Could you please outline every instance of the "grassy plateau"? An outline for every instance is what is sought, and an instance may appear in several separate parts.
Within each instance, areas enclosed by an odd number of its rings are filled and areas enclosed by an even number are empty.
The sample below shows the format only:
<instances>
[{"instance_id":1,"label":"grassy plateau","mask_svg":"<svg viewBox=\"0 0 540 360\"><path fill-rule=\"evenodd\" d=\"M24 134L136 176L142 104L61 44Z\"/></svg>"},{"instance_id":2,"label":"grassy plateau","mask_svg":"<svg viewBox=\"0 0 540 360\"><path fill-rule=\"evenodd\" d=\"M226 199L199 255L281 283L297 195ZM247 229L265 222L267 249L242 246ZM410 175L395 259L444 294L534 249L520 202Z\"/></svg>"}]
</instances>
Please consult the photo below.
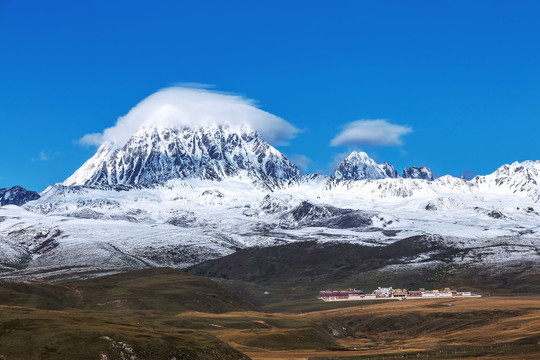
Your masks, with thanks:
<instances>
[{"instance_id":1,"label":"grassy plateau","mask_svg":"<svg viewBox=\"0 0 540 360\"><path fill-rule=\"evenodd\" d=\"M411 358L453 359L468 358L517 359L540 359L540 296L491 296L480 298L458 298L423 300L322 302L316 298L316 292L309 298L273 302L263 306L257 306L212 280L171 269L146 269L77 282L57 284L33 284L0 282L0 359L228 359L378 359Z\"/></svg>"}]
</instances>

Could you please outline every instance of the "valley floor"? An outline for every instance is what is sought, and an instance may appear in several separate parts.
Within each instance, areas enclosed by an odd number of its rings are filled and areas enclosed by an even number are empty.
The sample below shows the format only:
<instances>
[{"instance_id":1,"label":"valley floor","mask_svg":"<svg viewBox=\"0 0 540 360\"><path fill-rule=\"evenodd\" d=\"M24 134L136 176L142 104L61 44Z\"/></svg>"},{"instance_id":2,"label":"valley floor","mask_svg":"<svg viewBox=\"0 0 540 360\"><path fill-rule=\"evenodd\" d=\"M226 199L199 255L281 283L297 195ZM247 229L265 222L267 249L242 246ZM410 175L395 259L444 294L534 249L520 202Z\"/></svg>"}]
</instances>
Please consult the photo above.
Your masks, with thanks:
<instances>
[{"instance_id":1,"label":"valley floor","mask_svg":"<svg viewBox=\"0 0 540 360\"><path fill-rule=\"evenodd\" d=\"M443 298L418 301L351 301L325 302L316 298L318 292L296 299L290 296L258 305L246 300L247 293L237 293L222 286L219 282L170 268L159 268L134 271L80 281L65 282L60 284L0 282L0 360L53 360L71 358L80 360L227 359L282 359L331 360L415 358L450 359L475 358L506 359L540 359L540 295L487 296L480 298ZM280 284L276 282L272 291L278 291ZM292 292L284 286L280 292Z\"/></svg>"},{"instance_id":2,"label":"valley floor","mask_svg":"<svg viewBox=\"0 0 540 360\"><path fill-rule=\"evenodd\" d=\"M400 358L461 359L465 358L486 359L538 359L540 355L540 296L515 296L466 299L441 299L377 303L363 302L355 307L343 302L332 304L333 309L298 313L299 308L306 306L305 300L297 304L291 302L286 305L292 312L234 311L220 314L192 311L175 314L146 309L130 310L118 302L103 310L81 309L47 310L28 307L0 306L0 359L57 359L71 353L82 359L131 359L227 359L251 358L255 360L272 359L316 360L391 359ZM311 307L322 306L315 298Z\"/></svg>"},{"instance_id":3,"label":"valley floor","mask_svg":"<svg viewBox=\"0 0 540 360\"><path fill-rule=\"evenodd\" d=\"M468 299L437 299L419 302L407 301L382 303L297 314L272 313L263 315L232 313L210 317L216 325L223 321L230 322L234 319L248 319L268 326L263 328L247 329L215 328L209 332L253 359L379 359L412 358L454 359L469 358L514 359L538 359L540 355L540 296L517 296ZM317 332L318 326L324 332L331 334L333 338L325 339L324 335ZM181 316L205 318L202 314L194 315L186 314ZM311 324L312 330L308 331L307 324ZM335 342L334 348L330 344L331 340Z\"/></svg>"}]
</instances>

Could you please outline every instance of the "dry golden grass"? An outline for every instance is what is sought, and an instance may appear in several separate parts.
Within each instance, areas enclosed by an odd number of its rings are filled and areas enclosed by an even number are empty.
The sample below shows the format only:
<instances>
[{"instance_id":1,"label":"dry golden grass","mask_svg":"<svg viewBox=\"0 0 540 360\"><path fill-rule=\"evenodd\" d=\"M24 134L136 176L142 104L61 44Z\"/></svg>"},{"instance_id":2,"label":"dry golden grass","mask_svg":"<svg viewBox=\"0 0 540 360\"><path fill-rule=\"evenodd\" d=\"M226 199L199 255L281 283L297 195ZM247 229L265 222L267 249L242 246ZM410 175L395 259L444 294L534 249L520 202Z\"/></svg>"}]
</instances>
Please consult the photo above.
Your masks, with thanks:
<instances>
[{"instance_id":1,"label":"dry golden grass","mask_svg":"<svg viewBox=\"0 0 540 360\"><path fill-rule=\"evenodd\" d=\"M473 358L480 359L540 359L540 296L430 299L380 302L370 301L327 303L313 299L285 302L268 307L266 313L215 283L165 269L161 270L148 270L81 282L72 288L53 285L3 284L0 294L0 359L96 359L103 353L111 359L121 358L121 352L129 348L138 359L180 358L185 359L240 359L247 355L253 359L308 359L312 360L420 358L443 359Z\"/></svg>"},{"instance_id":2,"label":"dry golden grass","mask_svg":"<svg viewBox=\"0 0 540 360\"><path fill-rule=\"evenodd\" d=\"M456 299L412 300L359 306L298 314L229 313L220 315L195 313L187 313L179 315L217 322L243 319L260 326L250 329L232 329L225 326L207 330L213 335L254 359L267 359L350 358L391 359L403 356L425 358L456 359L460 358L519 359L540 359L540 296L504 297ZM347 336L335 336L335 347L323 339L316 338L300 343L293 350L290 343L279 343L282 339L296 336L296 332L309 327L328 330L328 323L352 328L363 329ZM252 342L257 337L268 341ZM317 347L312 344L322 341L321 346Z\"/></svg>"}]
</instances>

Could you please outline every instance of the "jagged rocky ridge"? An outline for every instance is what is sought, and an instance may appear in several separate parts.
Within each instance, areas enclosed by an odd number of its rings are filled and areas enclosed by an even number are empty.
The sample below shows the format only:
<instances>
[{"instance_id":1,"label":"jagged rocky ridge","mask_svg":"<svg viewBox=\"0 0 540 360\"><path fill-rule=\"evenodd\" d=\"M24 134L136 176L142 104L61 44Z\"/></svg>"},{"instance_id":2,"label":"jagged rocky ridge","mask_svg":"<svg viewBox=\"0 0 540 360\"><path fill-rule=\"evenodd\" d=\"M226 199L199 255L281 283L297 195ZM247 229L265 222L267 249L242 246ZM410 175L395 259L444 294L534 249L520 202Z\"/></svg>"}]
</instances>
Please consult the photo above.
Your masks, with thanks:
<instances>
[{"instance_id":1,"label":"jagged rocky ridge","mask_svg":"<svg viewBox=\"0 0 540 360\"><path fill-rule=\"evenodd\" d=\"M70 177L65 181L63 185L123 185L154 184L173 179L195 178L216 181L235 176L244 175L255 181L259 181L268 186L273 187L284 181L293 181L299 178L301 171L282 154L266 142L258 132L247 128L235 129L225 125L178 129L171 128L141 127L120 149L111 143L106 143L101 146L95 155Z\"/></svg>"},{"instance_id":2,"label":"jagged rocky ridge","mask_svg":"<svg viewBox=\"0 0 540 360\"><path fill-rule=\"evenodd\" d=\"M412 167L408 168L406 167L403 172L402 178L418 179L422 179L430 181L434 180L433 173L432 175L431 169L430 169L426 167Z\"/></svg>"},{"instance_id":3,"label":"jagged rocky ridge","mask_svg":"<svg viewBox=\"0 0 540 360\"><path fill-rule=\"evenodd\" d=\"M309 175L301 176L297 168L252 130L225 127L207 127L192 129L172 129L142 128L125 144L117 148L112 144L106 144L68 180L47 190L40 199L25 204L24 208L0 207L0 271L14 279L83 277L135 268L158 266L186 267L205 260L224 256L242 248L257 246L270 246L304 240L353 242L367 246L384 246L411 236L432 236L442 247L459 249L445 261L445 266L495 266L504 270L505 266L525 263L540 264L539 241L540 162L531 161L503 166L492 174L468 181L450 176L430 179L428 169L410 170L401 178L390 164L376 164L366 153L352 153L338 168L333 176ZM405 266L432 266L429 254L420 253L400 260Z\"/></svg>"},{"instance_id":4,"label":"jagged rocky ridge","mask_svg":"<svg viewBox=\"0 0 540 360\"><path fill-rule=\"evenodd\" d=\"M338 181L343 180L360 180L371 179L373 180L391 178L400 178L399 174L393 166L385 162L378 164L364 152L353 151L350 155L341 162L334 173L334 179ZM428 167L412 167L404 169L402 177L410 179L421 179L430 181L435 180L431 171Z\"/></svg>"},{"instance_id":5,"label":"jagged rocky ridge","mask_svg":"<svg viewBox=\"0 0 540 360\"><path fill-rule=\"evenodd\" d=\"M244 177L261 186L270 189L286 186L301 180L301 171L282 154L266 142L258 132L247 128L233 128L229 126L221 125L179 129L143 126L136 131L126 143L119 147L115 144L108 142L103 144L92 158L62 184L69 186L153 185L175 179L197 179L219 181L233 177ZM353 151L336 169L334 179L338 181L372 179L399 178L399 174L393 166L387 163L378 164L365 153ZM404 171L404 177L433 180L432 172L426 167L413 167Z\"/></svg>"},{"instance_id":6,"label":"jagged rocky ridge","mask_svg":"<svg viewBox=\"0 0 540 360\"><path fill-rule=\"evenodd\" d=\"M15 186L10 188L4 188L0 189L0 206L9 205L15 205L20 206L30 201L38 199L40 197L38 193L34 191L30 191L25 189L20 186Z\"/></svg>"}]
</instances>

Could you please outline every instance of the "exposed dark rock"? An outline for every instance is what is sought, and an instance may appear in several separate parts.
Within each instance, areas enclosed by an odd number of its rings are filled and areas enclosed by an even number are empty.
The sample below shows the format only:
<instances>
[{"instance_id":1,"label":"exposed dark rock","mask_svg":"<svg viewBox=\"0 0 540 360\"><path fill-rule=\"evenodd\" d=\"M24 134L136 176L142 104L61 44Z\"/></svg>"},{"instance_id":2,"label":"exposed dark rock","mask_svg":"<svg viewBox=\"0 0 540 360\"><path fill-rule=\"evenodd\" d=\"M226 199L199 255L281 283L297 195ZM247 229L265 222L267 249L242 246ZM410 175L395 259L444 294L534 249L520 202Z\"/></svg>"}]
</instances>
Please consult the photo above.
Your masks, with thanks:
<instances>
[{"instance_id":1,"label":"exposed dark rock","mask_svg":"<svg viewBox=\"0 0 540 360\"><path fill-rule=\"evenodd\" d=\"M353 228L363 228L372 225L371 214L359 210L343 209L326 205L316 205L307 201L303 201L293 209L282 216L280 226L283 228L318 227L323 227L344 229Z\"/></svg>"},{"instance_id":2,"label":"exposed dark rock","mask_svg":"<svg viewBox=\"0 0 540 360\"><path fill-rule=\"evenodd\" d=\"M403 178L420 179L422 179L430 181L434 180L434 178L431 170L427 167L411 167L409 168L405 168L403 172Z\"/></svg>"},{"instance_id":3,"label":"exposed dark rock","mask_svg":"<svg viewBox=\"0 0 540 360\"><path fill-rule=\"evenodd\" d=\"M437 206L431 203L429 203L425 206L425 210L432 211L436 211L438 209Z\"/></svg>"},{"instance_id":4,"label":"exposed dark rock","mask_svg":"<svg viewBox=\"0 0 540 360\"><path fill-rule=\"evenodd\" d=\"M386 162L383 163L379 165L383 170L387 177L392 178L398 178L399 176L399 175L396 169L390 164Z\"/></svg>"},{"instance_id":5,"label":"exposed dark rock","mask_svg":"<svg viewBox=\"0 0 540 360\"><path fill-rule=\"evenodd\" d=\"M26 203L26 202L38 199L41 196L36 192L27 190L19 186L15 186L11 188L4 188L0 189L0 206L9 205L15 205L20 206Z\"/></svg>"},{"instance_id":6,"label":"exposed dark rock","mask_svg":"<svg viewBox=\"0 0 540 360\"><path fill-rule=\"evenodd\" d=\"M496 210L491 210L493 211L488 212L487 215L492 218L497 219L505 218L505 217L500 211Z\"/></svg>"},{"instance_id":7,"label":"exposed dark rock","mask_svg":"<svg viewBox=\"0 0 540 360\"><path fill-rule=\"evenodd\" d=\"M167 223L175 226L180 227L187 228L192 226L196 223L197 219L194 213L191 212L184 215L174 217L168 220Z\"/></svg>"}]
</instances>

